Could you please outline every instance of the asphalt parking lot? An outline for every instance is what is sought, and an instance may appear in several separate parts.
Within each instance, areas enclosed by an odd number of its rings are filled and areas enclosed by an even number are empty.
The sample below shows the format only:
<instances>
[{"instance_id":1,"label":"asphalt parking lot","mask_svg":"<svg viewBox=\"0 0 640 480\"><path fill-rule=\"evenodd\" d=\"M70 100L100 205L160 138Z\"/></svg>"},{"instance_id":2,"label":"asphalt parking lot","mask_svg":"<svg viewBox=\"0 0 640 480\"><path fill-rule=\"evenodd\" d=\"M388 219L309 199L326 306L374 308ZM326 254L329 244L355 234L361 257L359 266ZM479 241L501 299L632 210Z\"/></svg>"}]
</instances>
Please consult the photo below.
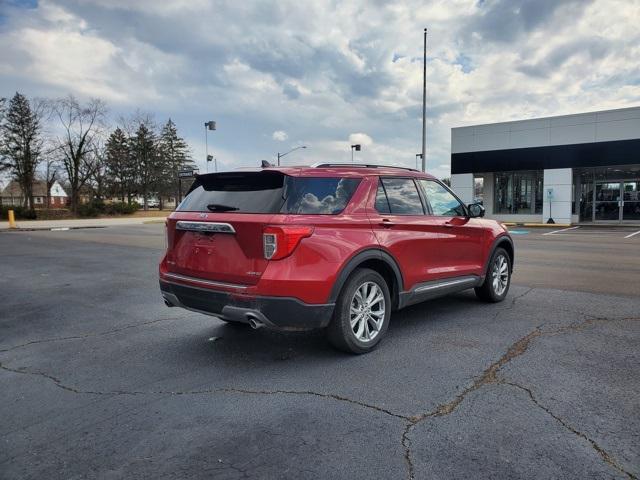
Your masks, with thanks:
<instances>
[{"instance_id":1,"label":"asphalt parking lot","mask_svg":"<svg viewBox=\"0 0 640 480\"><path fill-rule=\"evenodd\" d=\"M634 229L577 229L546 235L554 229L519 229L516 239L516 270L508 299L500 304L482 304L470 293L462 293L409 308L394 315L387 337L376 351L360 357L332 351L321 334L281 334L227 325L215 318L164 307L157 288L156 267L164 245L162 224L71 231L0 233L0 478L222 478L446 479L459 478L638 478L640 467L640 234L626 238Z\"/></svg>"}]
</instances>

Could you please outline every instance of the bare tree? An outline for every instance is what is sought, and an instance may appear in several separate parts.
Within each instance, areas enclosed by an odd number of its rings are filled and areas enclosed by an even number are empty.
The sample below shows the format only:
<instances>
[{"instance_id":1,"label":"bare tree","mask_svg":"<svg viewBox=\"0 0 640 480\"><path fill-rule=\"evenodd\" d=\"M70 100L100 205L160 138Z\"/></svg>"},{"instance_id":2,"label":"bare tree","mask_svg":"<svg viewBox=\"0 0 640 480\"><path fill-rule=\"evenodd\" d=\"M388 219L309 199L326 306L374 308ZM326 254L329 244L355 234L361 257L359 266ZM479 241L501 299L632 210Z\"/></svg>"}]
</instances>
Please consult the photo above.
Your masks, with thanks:
<instances>
[{"instance_id":1,"label":"bare tree","mask_svg":"<svg viewBox=\"0 0 640 480\"><path fill-rule=\"evenodd\" d=\"M80 191L94 173L97 163L96 158L98 145L105 126L106 105L100 99L91 99L85 104L81 104L75 97L71 96L60 99L53 104L53 111L59 120L62 128L63 134L57 138L57 146L61 162L66 172L70 187L70 202L71 210L76 214L80 200Z\"/></svg>"},{"instance_id":2,"label":"bare tree","mask_svg":"<svg viewBox=\"0 0 640 480\"><path fill-rule=\"evenodd\" d=\"M16 93L12 99L0 126L0 170L8 170L20 185L24 200L23 207L32 209L34 205L33 198L33 184L42 148L41 130L42 104L35 101L33 106L23 94Z\"/></svg>"},{"instance_id":3,"label":"bare tree","mask_svg":"<svg viewBox=\"0 0 640 480\"><path fill-rule=\"evenodd\" d=\"M58 171L55 160L48 160L46 163L45 181L46 185L46 207L48 210L51 206L51 190L53 186L57 179Z\"/></svg>"},{"instance_id":4,"label":"bare tree","mask_svg":"<svg viewBox=\"0 0 640 480\"><path fill-rule=\"evenodd\" d=\"M93 161L94 168L90 179L95 197L103 201L106 193L108 177L108 173L106 155L106 148L104 144L100 143L95 150L94 157L94 163Z\"/></svg>"}]
</instances>

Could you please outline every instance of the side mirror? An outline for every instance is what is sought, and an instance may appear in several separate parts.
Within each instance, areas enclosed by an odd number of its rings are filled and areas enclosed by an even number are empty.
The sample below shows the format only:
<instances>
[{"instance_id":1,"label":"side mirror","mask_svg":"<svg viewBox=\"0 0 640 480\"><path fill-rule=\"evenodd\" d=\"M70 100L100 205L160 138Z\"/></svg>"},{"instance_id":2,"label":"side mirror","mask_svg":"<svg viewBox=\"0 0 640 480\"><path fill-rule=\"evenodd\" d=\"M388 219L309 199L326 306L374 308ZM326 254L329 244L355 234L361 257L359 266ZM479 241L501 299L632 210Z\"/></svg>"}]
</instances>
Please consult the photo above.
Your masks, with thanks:
<instances>
[{"instance_id":1,"label":"side mirror","mask_svg":"<svg viewBox=\"0 0 640 480\"><path fill-rule=\"evenodd\" d=\"M468 204L469 217L474 218L484 217L485 213L485 208L479 203Z\"/></svg>"}]
</instances>

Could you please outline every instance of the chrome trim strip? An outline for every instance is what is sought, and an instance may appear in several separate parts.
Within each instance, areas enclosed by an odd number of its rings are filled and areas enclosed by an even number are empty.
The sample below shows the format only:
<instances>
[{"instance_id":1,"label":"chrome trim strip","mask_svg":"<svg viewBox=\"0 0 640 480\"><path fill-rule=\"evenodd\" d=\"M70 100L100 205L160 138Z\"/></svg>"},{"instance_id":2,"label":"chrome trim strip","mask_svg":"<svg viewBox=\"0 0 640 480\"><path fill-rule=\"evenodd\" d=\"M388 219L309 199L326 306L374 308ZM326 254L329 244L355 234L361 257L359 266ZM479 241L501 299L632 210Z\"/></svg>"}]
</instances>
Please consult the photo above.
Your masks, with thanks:
<instances>
[{"instance_id":1,"label":"chrome trim strip","mask_svg":"<svg viewBox=\"0 0 640 480\"><path fill-rule=\"evenodd\" d=\"M182 220L176 223L176 229L180 230L191 231L217 233L228 233L235 234L236 232L232 225L228 223L212 222L186 221Z\"/></svg>"},{"instance_id":2,"label":"chrome trim strip","mask_svg":"<svg viewBox=\"0 0 640 480\"><path fill-rule=\"evenodd\" d=\"M414 291L416 293L438 289L459 284L468 283L475 283L479 279L472 277L467 277L463 278L454 280L446 281L439 283L428 285L416 288Z\"/></svg>"},{"instance_id":3,"label":"chrome trim strip","mask_svg":"<svg viewBox=\"0 0 640 480\"><path fill-rule=\"evenodd\" d=\"M228 288L245 289L249 287L246 285L235 284L208 280L179 274L171 273L165 273L164 276L170 278L177 280L187 281L201 284L211 286L216 286Z\"/></svg>"}]
</instances>

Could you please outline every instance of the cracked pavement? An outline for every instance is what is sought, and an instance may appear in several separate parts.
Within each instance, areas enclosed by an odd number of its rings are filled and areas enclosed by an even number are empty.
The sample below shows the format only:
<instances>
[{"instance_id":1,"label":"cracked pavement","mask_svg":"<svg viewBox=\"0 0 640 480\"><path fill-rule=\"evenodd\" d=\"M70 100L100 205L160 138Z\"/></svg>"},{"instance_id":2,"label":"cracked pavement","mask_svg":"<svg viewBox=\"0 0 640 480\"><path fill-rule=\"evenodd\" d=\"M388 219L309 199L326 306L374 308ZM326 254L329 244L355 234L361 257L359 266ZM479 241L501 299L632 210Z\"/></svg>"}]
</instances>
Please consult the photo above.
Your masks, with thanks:
<instances>
[{"instance_id":1,"label":"cracked pavement","mask_svg":"<svg viewBox=\"0 0 640 480\"><path fill-rule=\"evenodd\" d=\"M514 284L506 302L483 305L467 292L419 305L395 314L386 339L373 354L352 357L330 349L320 332L283 334L228 325L214 318L165 307L158 293L155 272L162 245L161 225L110 228L108 242L96 232L30 232L0 235L0 419L0 479L8 478L417 478L638 478L640 474L640 350L640 298L538 288Z\"/></svg>"}]
</instances>

